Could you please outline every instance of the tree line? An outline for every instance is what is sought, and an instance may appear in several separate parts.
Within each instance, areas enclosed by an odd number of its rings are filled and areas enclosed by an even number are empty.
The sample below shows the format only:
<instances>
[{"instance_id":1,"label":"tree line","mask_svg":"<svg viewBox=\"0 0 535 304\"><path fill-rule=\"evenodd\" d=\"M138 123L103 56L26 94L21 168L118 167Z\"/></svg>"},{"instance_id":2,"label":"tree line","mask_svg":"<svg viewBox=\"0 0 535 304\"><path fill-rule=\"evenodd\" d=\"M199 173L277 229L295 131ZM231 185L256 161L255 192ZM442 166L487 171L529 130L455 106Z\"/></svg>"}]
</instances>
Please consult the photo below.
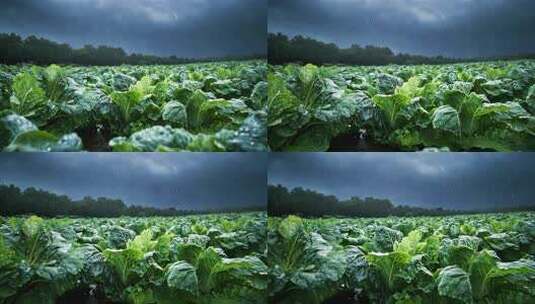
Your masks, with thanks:
<instances>
[{"instance_id":1,"label":"tree line","mask_svg":"<svg viewBox=\"0 0 535 304\"><path fill-rule=\"evenodd\" d=\"M292 38L280 33L268 33L268 63L276 65L280 64L295 63L331 64L366 65L377 65L398 64L402 65L417 64L442 64L458 62L464 62L505 59L506 60L510 59L535 58L535 54L522 54L509 56L486 58L449 58L442 56L430 57L426 56L406 54L402 53L396 54L388 47L381 47L369 45L364 47L357 44L354 44L348 48L341 48L333 43L327 43L311 38L300 35L295 36Z\"/></svg>"},{"instance_id":2,"label":"tree line","mask_svg":"<svg viewBox=\"0 0 535 304\"><path fill-rule=\"evenodd\" d=\"M266 57L259 55L218 57L197 59L199 58L179 58L176 56L164 57L134 53L128 54L121 48L106 46L94 46L89 44L79 49L74 48L65 43L59 43L32 35L25 38L13 33L0 33L0 63L5 64L9 64L30 63L39 65L60 64L94 65L101 66L109 66L125 64L138 65L151 65L160 64L164 65L228 60L241 60L262 58Z\"/></svg>"},{"instance_id":3,"label":"tree line","mask_svg":"<svg viewBox=\"0 0 535 304\"><path fill-rule=\"evenodd\" d=\"M151 207L132 205L128 206L121 200L101 197L97 198L87 196L79 200L74 200L67 196L57 194L44 190L31 187L22 189L14 185L0 185L0 215L5 216L28 215L36 215L44 217L69 216L86 217L108 217L131 216L143 217L150 216L176 216L193 214L259 211L259 208L223 209L198 211L199 210L178 210L175 208L169 208L163 209Z\"/></svg>"},{"instance_id":4,"label":"tree line","mask_svg":"<svg viewBox=\"0 0 535 304\"><path fill-rule=\"evenodd\" d=\"M400 205L395 205L390 200L386 199L352 197L347 200L340 200L334 196L299 187L293 189L289 189L281 185L268 185L268 214L271 216L284 216L292 214L304 217L338 216L359 217L411 216L439 216L461 214L501 212L524 211L535 211L535 206L512 206L508 208L480 210L451 210L440 208L433 209Z\"/></svg>"}]
</instances>

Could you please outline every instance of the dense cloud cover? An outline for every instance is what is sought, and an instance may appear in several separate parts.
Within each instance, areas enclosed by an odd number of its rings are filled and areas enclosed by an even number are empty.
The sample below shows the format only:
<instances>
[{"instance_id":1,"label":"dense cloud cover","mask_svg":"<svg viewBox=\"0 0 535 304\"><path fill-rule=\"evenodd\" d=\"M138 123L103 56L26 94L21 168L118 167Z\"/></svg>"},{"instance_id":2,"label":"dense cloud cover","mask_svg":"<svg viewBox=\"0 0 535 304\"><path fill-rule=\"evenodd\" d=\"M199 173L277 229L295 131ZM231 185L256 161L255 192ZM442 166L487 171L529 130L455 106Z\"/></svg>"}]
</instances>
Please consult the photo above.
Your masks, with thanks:
<instances>
[{"instance_id":1,"label":"dense cloud cover","mask_svg":"<svg viewBox=\"0 0 535 304\"><path fill-rule=\"evenodd\" d=\"M504 207L514 204L535 204L535 188L533 184L535 177L535 153L302 153L298 154L286 153L270 154L268 169L268 183L273 184L280 184L291 188L299 186L338 196L341 200L354 196L365 197L388 198L399 204L426 207L440 207L454 209L474 209Z\"/></svg>"},{"instance_id":2,"label":"dense cloud cover","mask_svg":"<svg viewBox=\"0 0 535 304\"><path fill-rule=\"evenodd\" d=\"M67 195L75 199L85 196L117 198L123 199L126 203L159 207L174 207L178 209L191 209L249 207L264 207L266 203L266 176L267 154L263 153L125 153L77 153L73 154L59 153L46 154L36 153L20 154L0 153L0 183L7 184L13 183L22 187L32 186Z\"/></svg>"},{"instance_id":3,"label":"dense cloud cover","mask_svg":"<svg viewBox=\"0 0 535 304\"><path fill-rule=\"evenodd\" d=\"M133 52L165 56L176 55L180 57L204 57L234 55L264 54L266 50L266 30L267 0L219 0L215 1L205 0L5 0L0 3L0 32L14 32L23 35L35 35L61 42L69 43L74 47L81 47L86 44L105 45L124 48L128 52Z\"/></svg>"},{"instance_id":4,"label":"dense cloud cover","mask_svg":"<svg viewBox=\"0 0 535 304\"><path fill-rule=\"evenodd\" d=\"M535 54L535 1L529 0L348 0L269 0L268 28L270 32L280 32L290 35L302 34L328 42L333 42L347 48L351 44L387 46L398 52L406 52L427 55L444 55L452 57L472 57L516 54L530 52Z\"/></svg>"}]
</instances>

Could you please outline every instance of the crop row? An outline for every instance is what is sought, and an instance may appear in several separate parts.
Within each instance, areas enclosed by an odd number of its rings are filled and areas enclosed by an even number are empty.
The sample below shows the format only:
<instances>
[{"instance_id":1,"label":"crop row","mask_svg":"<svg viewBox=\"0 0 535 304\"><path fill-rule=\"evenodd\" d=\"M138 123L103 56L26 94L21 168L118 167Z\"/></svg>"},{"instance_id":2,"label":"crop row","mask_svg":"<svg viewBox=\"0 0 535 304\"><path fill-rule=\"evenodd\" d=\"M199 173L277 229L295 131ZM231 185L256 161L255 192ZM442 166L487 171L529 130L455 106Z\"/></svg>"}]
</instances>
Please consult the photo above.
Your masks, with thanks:
<instances>
[{"instance_id":1,"label":"crop row","mask_svg":"<svg viewBox=\"0 0 535 304\"><path fill-rule=\"evenodd\" d=\"M43 219L36 217L1 218L0 226L0 303L55 303L77 292L102 303L116 302L141 304L180 303L485 303L532 303L535 297L535 215L527 213L405 218L331 218L305 219L294 216L284 218L270 217L260 213L189 216L169 218L63 219Z\"/></svg>"},{"instance_id":2,"label":"crop row","mask_svg":"<svg viewBox=\"0 0 535 304\"><path fill-rule=\"evenodd\" d=\"M270 268L270 297L277 303L351 303L396 303L401 304L440 303L532 303L535 299L535 217L533 213L519 213L515 214L470 215L438 217L359 219L351 218L302 219L294 216L269 219L268 246L269 250L268 261Z\"/></svg>"},{"instance_id":3,"label":"crop row","mask_svg":"<svg viewBox=\"0 0 535 304\"><path fill-rule=\"evenodd\" d=\"M265 257L266 215L259 213L246 214L212 215L169 218L67 219L54 219L44 220L34 216L27 218L4 218L0 220L0 303L69 303L64 297L77 292L85 296L72 299L70 302L100 301L96 303L131 303L135 304L164 303L258 303L264 301L267 287L267 267Z\"/></svg>"},{"instance_id":4,"label":"crop row","mask_svg":"<svg viewBox=\"0 0 535 304\"><path fill-rule=\"evenodd\" d=\"M347 145L336 144L338 136L350 137L349 150L369 149L375 145L384 150L397 150L410 151L426 149L450 150L531 151L535 149L535 62L526 60L511 62L490 62L465 64L369 67L296 65L270 66L268 77L269 88L268 99L269 114L268 121L269 146L276 151L319 151L347 149Z\"/></svg>"},{"instance_id":5,"label":"crop row","mask_svg":"<svg viewBox=\"0 0 535 304\"><path fill-rule=\"evenodd\" d=\"M18 66L0 66L0 148L9 151L129 151L263 151L267 149L265 102L267 98L266 65L259 61L165 66L131 66L109 67L50 66L46 68L32 65Z\"/></svg>"}]
</instances>

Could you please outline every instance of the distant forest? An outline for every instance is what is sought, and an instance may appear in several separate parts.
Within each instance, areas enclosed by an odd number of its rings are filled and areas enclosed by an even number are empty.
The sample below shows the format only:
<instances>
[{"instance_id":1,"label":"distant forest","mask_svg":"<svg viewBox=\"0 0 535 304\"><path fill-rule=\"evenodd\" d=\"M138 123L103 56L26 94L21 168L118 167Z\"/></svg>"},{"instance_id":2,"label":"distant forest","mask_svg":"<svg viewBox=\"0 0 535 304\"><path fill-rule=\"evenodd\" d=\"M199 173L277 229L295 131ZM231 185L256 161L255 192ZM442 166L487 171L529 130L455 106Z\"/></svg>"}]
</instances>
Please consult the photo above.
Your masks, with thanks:
<instances>
[{"instance_id":1,"label":"distant forest","mask_svg":"<svg viewBox=\"0 0 535 304\"><path fill-rule=\"evenodd\" d=\"M57 194L47 191L30 187L24 190L14 185L0 185L0 216L29 215L37 215L45 217L67 216L90 217L149 216L174 216L195 214L237 212L262 211L262 208L251 208L206 210L201 211L195 210L178 210L174 208L161 209L152 207L134 206L136 205L128 206L120 199L100 198L85 197L80 200L73 200L67 196Z\"/></svg>"},{"instance_id":2,"label":"distant forest","mask_svg":"<svg viewBox=\"0 0 535 304\"><path fill-rule=\"evenodd\" d=\"M441 208L431 209L399 205L397 206L388 199L366 198L353 197L348 200L340 200L336 197L331 195L327 195L311 190L300 188L289 189L280 185L270 185L268 188L268 214L271 216L284 216L292 214L307 217L336 216L361 217L411 216L435 216L478 213L484 212L488 213L497 212L530 211L535 211L535 206L515 206L511 208L463 211L457 210L450 210Z\"/></svg>"},{"instance_id":3,"label":"distant forest","mask_svg":"<svg viewBox=\"0 0 535 304\"><path fill-rule=\"evenodd\" d=\"M124 64L139 65L151 65L160 64L164 65L190 63L193 62L202 62L234 60L241 60L265 58L265 55L236 56L205 58L178 58L177 56L163 57L133 53L128 55L122 48L118 48L107 46L100 46L86 45L82 48L76 49L65 43L58 43L44 38L40 38L32 35L24 39L16 34L0 33L0 64L9 64L30 63L39 65L60 64L94 65L101 66L111 66Z\"/></svg>"},{"instance_id":4,"label":"distant forest","mask_svg":"<svg viewBox=\"0 0 535 304\"><path fill-rule=\"evenodd\" d=\"M276 65L280 64L295 63L331 64L366 65L377 65L398 64L402 65L417 64L442 64L460 62L465 62L494 60L535 59L535 54L520 54L512 56L508 56L487 58L449 58L441 56L431 57L406 54L402 53L396 54L388 47L369 46L362 46L355 44L348 48L341 48L333 43L327 43L300 35L291 38L281 33L276 34L268 33L268 63Z\"/></svg>"}]
</instances>

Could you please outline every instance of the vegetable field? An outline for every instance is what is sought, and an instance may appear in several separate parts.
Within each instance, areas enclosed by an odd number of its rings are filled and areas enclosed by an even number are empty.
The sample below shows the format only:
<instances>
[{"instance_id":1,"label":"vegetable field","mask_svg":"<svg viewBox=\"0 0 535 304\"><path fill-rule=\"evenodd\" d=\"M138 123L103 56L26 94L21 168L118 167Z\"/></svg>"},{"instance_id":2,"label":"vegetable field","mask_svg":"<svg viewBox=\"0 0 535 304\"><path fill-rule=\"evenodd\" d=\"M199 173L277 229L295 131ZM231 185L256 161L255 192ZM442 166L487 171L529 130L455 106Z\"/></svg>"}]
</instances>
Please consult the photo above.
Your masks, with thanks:
<instances>
[{"instance_id":1,"label":"vegetable field","mask_svg":"<svg viewBox=\"0 0 535 304\"><path fill-rule=\"evenodd\" d=\"M270 266L270 296L274 303L439 303L535 303L535 213L510 213L510 214L468 215L442 217L388 218L338 218L304 219L294 216L283 218L269 218L268 239L268 262Z\"/></svg>"},{"instance_id":2,"label":"vegetable field","mask_svg":"<svg viewBox=\"0 0 535 304\"><path fill-rule=\"evenodd\" d=\"M295 65L270 66L268 76L269 87L268 100L269 113L268 124L269 145L273 151L368 151L372 150L395 151L416 151L427 149L446 151L535 151L535 61L522 61L471 63L444 65L387 66L372 67Z\"/></svg>"},{"instance_id":3,"label":"vegetable field","mask_svg":"<svg viewBox=\"0 0 535 304\"><path fill-rule=\"evenodd\" d=\"M0 149L7 151L115 151L119 152L186 151L206 151L211 152L234 151L267 151L266 104L267 97L266 64L261 61L249 61L159 66L132 66L102 67L58 66L41 67L28 65L10 66L0 66Z\"/></svg>"},{"instance_id":4,"label":"vegetable field","mask_svg":"<svg viewBox=\"0 0 535 304\"><path fill-rule=\"evenodd\" d=\"M65 219L43 219L34 216L25 218L0 218L0 303L132 303L136 304L169 303L265 303L268 280L268 271L265 259L266 214L262 213L246 213L248 214L205 215L168 218Z\"/></svg>"}]
</instances>

